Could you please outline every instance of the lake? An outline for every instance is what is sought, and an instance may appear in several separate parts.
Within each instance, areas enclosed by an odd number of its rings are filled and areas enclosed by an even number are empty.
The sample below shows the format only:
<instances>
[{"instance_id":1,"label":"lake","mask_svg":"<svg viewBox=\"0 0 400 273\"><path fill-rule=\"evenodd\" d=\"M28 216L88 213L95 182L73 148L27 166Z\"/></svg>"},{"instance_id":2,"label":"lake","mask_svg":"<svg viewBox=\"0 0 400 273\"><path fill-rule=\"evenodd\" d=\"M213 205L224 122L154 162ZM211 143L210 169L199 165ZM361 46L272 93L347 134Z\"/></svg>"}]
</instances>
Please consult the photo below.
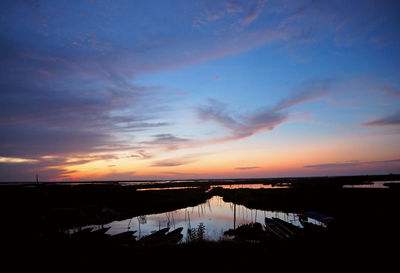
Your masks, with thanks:
<instances>
[{"instance_id":1,"label":"lake","mask_svg":"<svg viewBox=\"0 0 400 273\"><path fill-rule=\"evenodd\" d=\"M384 184L397 183L395 184L400 183L400 181L374 181L374 182L362 184L348 185L344 185L343 188L376 188L374 189L383 188L390 188Z\"/></svg>"},{"instance_id":2,"label":"lake","mask_svg":"<svg viewBox=\"0 0 400 273\"><path fill-rule=\"evenodd\" d=\"M193 207L189 207L168 212L156 214L150 214L109 223L103 226L111 228L106 233L111 235L130 230L136 230L137 240L162 228L169 227L171 231L176 228L183 227L183 237L182 241L186 241L187 230L191 228L197 228L202 223L205 227L204 239L213 240L225 239L223 232L243 224L254 222L258 222L264 225L264 221L265 217L276 217L286 221L302 228L297 213L290 213L275 211L268 211L249 209L241 205L236 205L230 202L224 202L221 196L214 196L204 203Z\"/></svg>"}]
</instances>

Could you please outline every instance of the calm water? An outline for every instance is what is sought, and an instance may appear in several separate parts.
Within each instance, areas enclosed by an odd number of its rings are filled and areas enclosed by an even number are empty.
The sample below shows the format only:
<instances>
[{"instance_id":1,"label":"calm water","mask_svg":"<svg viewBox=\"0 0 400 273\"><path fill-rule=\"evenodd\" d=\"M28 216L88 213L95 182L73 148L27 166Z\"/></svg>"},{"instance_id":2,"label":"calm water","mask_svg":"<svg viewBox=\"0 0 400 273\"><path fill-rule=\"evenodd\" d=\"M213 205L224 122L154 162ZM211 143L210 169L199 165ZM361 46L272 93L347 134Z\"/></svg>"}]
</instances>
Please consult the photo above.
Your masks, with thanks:
<instances>
[{"instance_id":1,"label":"calm water","mask_svg":"<svg viewBox=\"0 0 400 273\"><path fill-rule=\"evenodd\" d=\"M229 184L227 185L214 185L210 186L210 190L214 188L233 189L275 189L288 188L288 185L282 185L278 186L272 185L266 184L268 185L262 184Z\"/></svg>"},{"instance_id":2,"label":"calm water","mask_svg":"<svg viewBox=\"0 0 400 273\"><path fill-rule=\"evenodd\" d=\"M162 228L168 227L172 230L179 227L183 227L183 240L185 242L188 228L197 228L200 223L203 223L205 227L205 238L211 240L218 240L224 237L223 232L236 226L252 222L257 222L264 224L265 217L278 217L297 226L301 227L297 214L271 211L253 210L240 205L236 205L236 224L234 221L235 204L223 201L222 197L214 196L205 203L197 206L164 213L147 215L124 220L112 222L104 226L111 227L107 232L109 234L115 234L129 230L137 230L135 234L138 239Z\"/></svg>"},{"instance_id":3,"label":"calm water","mask_svg":"<svg viewBox=\"0 0 400 273\"><path fill-rule=\"evenodd\" d=\"M137 191L147 191L152 190L150 191L159 190L171 190L188 189L194 189L199 188L201 187L193 186L188 186L186 187L168 187L152 188L138 188Z\"/></svg>"},{"instance_id":4,"label":"calm water","mask_svg":"<svg viewBox=\"0 0 400 273\"><path fill-rule=\"evenodd\" d=\"M389 187L384 185L384 184L389 183L400 183L400 181L375 181L369 184L365 184L349 185L344 185L343 188L389 188Z\"/></svg>"}]
</instances>

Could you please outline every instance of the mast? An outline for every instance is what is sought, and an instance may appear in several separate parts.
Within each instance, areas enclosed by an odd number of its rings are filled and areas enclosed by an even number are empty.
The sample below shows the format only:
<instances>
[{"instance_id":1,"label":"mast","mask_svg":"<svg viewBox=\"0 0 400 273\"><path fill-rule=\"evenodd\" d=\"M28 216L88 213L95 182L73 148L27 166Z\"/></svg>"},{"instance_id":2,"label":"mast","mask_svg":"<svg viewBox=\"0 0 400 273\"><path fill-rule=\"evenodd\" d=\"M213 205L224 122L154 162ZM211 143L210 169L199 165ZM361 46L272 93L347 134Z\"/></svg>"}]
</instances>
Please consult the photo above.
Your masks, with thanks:
<instances>
[{"instance_id":1,"label":"mast","mask_svg":"<svg viewBox=\"0 0 400 273\"><path fill-rule=\"evenodd\" d=\"M234 203L234 231L236 228L236 203Z\"/></svg>"}]
</instances>

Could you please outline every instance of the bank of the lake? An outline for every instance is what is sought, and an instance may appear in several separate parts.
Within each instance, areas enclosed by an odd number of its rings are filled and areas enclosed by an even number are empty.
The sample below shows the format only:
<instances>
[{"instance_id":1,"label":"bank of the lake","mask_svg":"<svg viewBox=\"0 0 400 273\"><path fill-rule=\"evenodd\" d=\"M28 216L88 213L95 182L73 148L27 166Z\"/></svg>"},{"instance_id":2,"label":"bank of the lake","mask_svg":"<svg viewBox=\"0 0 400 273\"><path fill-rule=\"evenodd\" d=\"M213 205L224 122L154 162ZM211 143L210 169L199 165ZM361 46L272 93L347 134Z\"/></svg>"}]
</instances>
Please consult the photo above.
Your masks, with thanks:
<instances>
[{"instance_id":1,"label":"bank of the lake","mask_svg":"<svg viewBox=\"0 0 400 273\"><path fill-rule=\"evenodd\" d=\"M31 185L25 186L1 185L1 206L3 221L1 234L3 245L12 258L29 260L32 265L50 267L56 264L97 269L101 269L143 263L162 269L163 265L178 262L184 268L195 262L199 268L208 268L212 262L217 264L217 268L247 268L260 265L263 261L271 263L289 259L332 262L336 261L343 262L351 258L353 265L390 263L393 254L392 249L398 246L399 240L396 221L398 205L399 188L395 186L388 188L342 188L349 183L349 178L327 180L313 178L308 182L303 178L298 181L292 181L289 188L249 189L212 188L208 185L194 185L190 188L139 191L137 187L123 186L116 184L51 185ZM155 246L118 244L102 241L93 241L89 243L77 240L72 241L60 236L60 232L76 227L106 224L115 221L123 221L145 215L161 214L204 204L214 196L219 196L223 201L257 211L275 211L287 213L301 213L311 210L320 212L334 217L335 221L326 232L313 236L303 236L287 241L272 239L261 242L222 239L215 241L200 240L174 245L159 245ZM392 181L399 178L392 176L382 180ZM362 183L357 178L352 184ZM382 181L381 177L373 177L377 181ZM197 223L193 223L192 227L197 227ZM278 183L288 183L282 180Z\"/></svg>"}]
</instances>

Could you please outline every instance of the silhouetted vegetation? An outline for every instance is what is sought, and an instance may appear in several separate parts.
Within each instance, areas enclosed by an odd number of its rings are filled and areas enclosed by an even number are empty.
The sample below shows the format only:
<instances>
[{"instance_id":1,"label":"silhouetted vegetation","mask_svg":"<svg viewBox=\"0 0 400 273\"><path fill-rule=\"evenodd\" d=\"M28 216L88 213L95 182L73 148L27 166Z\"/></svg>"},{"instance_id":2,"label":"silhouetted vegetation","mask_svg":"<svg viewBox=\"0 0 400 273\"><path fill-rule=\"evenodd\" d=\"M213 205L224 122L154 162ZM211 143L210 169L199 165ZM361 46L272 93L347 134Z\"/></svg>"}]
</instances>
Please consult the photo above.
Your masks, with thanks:
<instances>
[{"instance_id":1,"label":"silhouetted vegetation","mask_svg":"<svg viewBox=\"0 0 400 273\"><path fill-rule=\"evenodd\" d=\"M205 231L205 227L203 223L199 223L197 228L189 228L187 231L187 242L199 242L204 240Z\"/></svg>"},{"instance_id":2,"label":"silhouetted vegetation","mask_svg":"<svg viewBox=\"0 0 400 273\"><path fill-rule=\"evenodd\" d=\"M123 187L116 184L86 185L75 186L63 185L2 185L0 193L1 207L3 221L1 234L3 246L9 256L17 260L21 257L30 262L14 264L17 266L28 266L32 268L59 266L72 269L78 268L91 270L123 267L137 262L149 264L153 267L162 270L172 257L179 259L182 268L191 266L194 258L199 269L207 270L212 263L218 269L248 269L259 264L251 263L257 259L273 264L287 259L296 260L298 265L310 260L321 262L351 261L353 265L374 265L376 261L391 262L393 248L398 246L399 240L397 220L398 211L399 189L398 184L392 186L388 189L342 189L343 184L349 184L349 177L341 179L337 178L311 178L308 184L306 178L290 181L292 187L285 189L240 189L236 190L217 188L207 192L207 187L175 190L145 191L137 191L136 187ZM303 212L309 210L315 210L335 217L335 221L326 231L319 233L307 232L290 240L279 240L267 233L260 223L250 223L225 232L237 240L207 241L205 237L206 226L202 223L188 231L187 242L180 242L182 238L181 230L166 232L152 243L141 243L135 239L134 230L116 237L104 234L105 230L94 232L83 230L73 236L62 232L65 229L93 224L101 224L115 220L154 213L159 213L201 204L214 195L220 195L226 201L244 205L249 208L293 212ZM391 176L373 178L380 181L397 179ZM357 177L355 183L361 183L361 178ZM373 256L373 259L358 258Z\"/></svg>"}]
</instances>

